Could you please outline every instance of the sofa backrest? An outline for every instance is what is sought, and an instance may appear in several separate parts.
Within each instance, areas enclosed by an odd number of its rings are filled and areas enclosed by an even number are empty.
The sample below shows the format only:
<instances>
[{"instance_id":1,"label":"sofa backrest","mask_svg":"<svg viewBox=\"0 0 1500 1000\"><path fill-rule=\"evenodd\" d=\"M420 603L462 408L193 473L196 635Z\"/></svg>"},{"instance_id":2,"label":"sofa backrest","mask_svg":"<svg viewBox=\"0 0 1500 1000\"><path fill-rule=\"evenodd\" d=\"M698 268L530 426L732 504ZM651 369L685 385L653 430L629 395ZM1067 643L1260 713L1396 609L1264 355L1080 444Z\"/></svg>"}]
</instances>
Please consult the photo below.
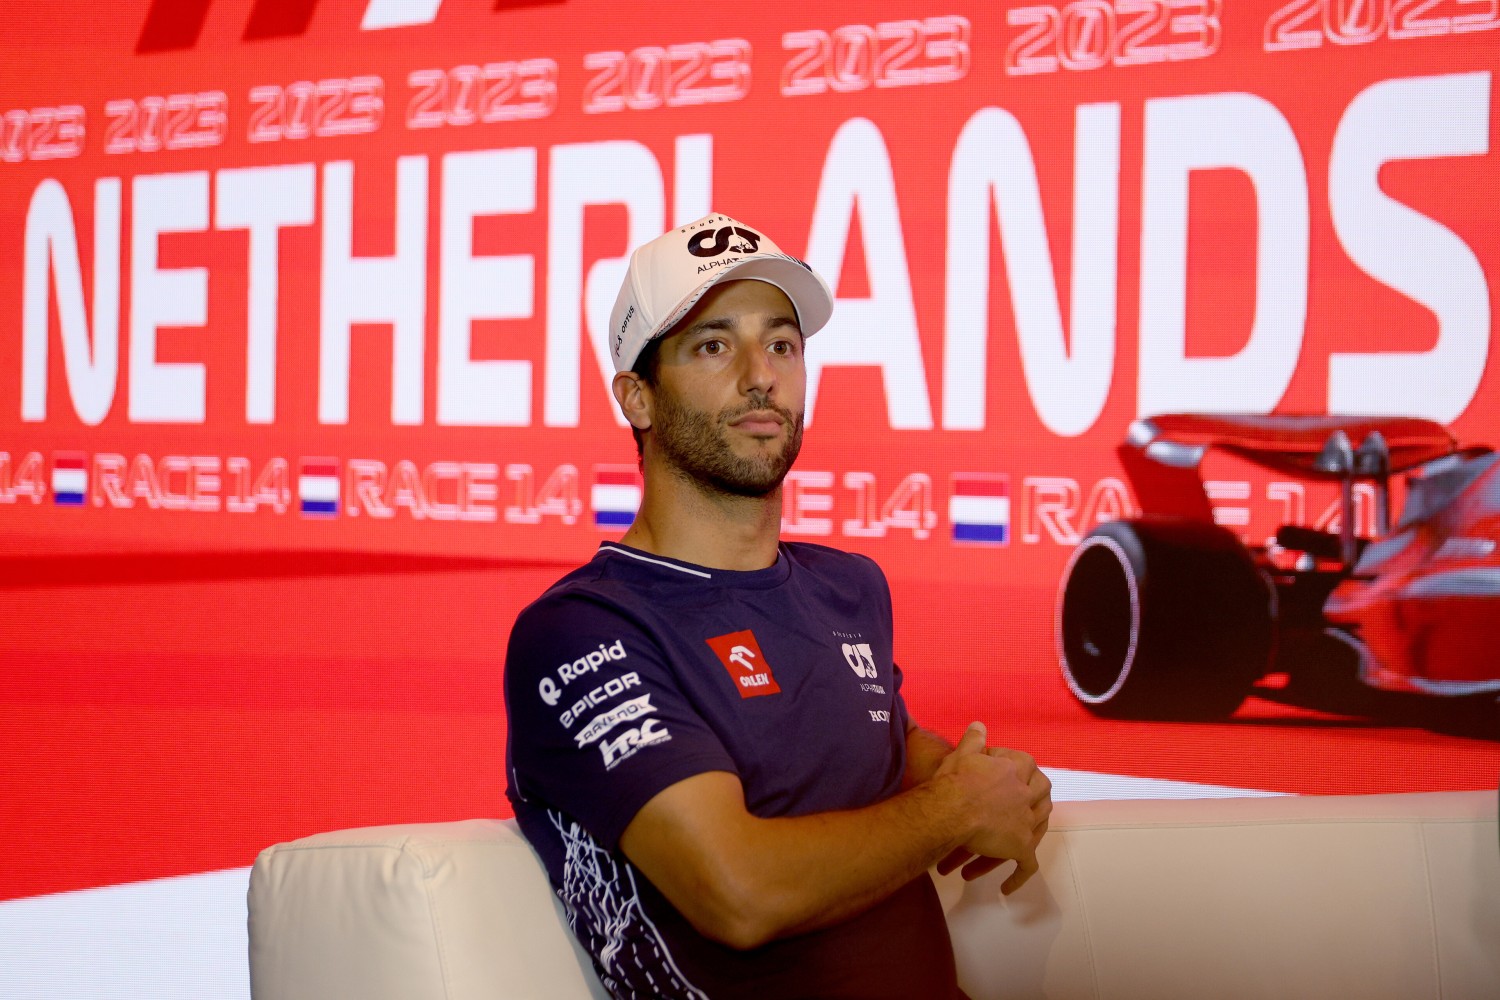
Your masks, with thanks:
<instances>
[{"instance_id":1,"label":"sofa backrest","mask_svg":"<svg viewBox=\"0 0 1500 1000\"><path fill-rule=\"evenodd\" d=\"M1410 795L1061 803L1040 852L1041 872L1010 898L998 892L1005 869L969 884L954 876L937 879L958 956L960 981L973 1000L1107 998L1483 998L1500 997L1500 848L1494 792L1457 792ZM498 997L583 998L605 996L530 848L510 821L472 820L330 832L266 849L255 864L250 885L250 965L253 1000L493 1000Z\"/></svg>"},{"instance_id":2,"label":"sofa backrest","mask_svg":"<svg viewBox=\"0 0 1500 1000\"><path fill-rule=\"evenodd\" d=\"M1004 870L972 883L939 879L964 987L974 1000L1015 997L1078 998L1325 998L1329 999L1500 998L1500 846L1494 792L1060 803L1039 854L1041 872L1010 898L997 891Z\"/></svg>"},{"instance_id":3,"label":"sofa backrest","mask_svg":"<svg viewBox=\"0 0 1500 1000\"><path fill-rule=\"evenodd\" d=\"M576 943L539 861L512 821L477 819L458 822L364 828L319 834L263 850L252 869L249 893L251 997L262 1000L493 1000L500 997L567 998L607 997L586 954Z\"/></svg>"}]
</instances>

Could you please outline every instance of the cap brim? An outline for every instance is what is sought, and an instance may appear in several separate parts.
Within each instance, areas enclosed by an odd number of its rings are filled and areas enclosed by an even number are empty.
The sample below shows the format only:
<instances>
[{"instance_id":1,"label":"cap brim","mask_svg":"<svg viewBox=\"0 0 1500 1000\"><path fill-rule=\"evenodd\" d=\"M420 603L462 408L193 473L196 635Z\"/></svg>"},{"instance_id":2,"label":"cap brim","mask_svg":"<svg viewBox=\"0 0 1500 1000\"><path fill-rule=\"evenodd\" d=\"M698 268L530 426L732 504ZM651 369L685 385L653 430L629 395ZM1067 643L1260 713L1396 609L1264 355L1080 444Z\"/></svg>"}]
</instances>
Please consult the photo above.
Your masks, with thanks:
<instances>
[{"instance_id":1,"label":"cap brim","mask_svg":"<svg viewBox=\"0 0 1500 1000\"><path fill-rule=\"evenodd\" d=\"M797 313L798 325L804 337L810 337L828 323L833 311L833 296L831 290L816 272L793 258L779 255L762 255L746 258L733 265L722 268L711 279L696 287L646 338L646 343L664 335L677 325L709 290L729 280L759 280L773 285L787 295Z\"/></svg>"}]
</instances>

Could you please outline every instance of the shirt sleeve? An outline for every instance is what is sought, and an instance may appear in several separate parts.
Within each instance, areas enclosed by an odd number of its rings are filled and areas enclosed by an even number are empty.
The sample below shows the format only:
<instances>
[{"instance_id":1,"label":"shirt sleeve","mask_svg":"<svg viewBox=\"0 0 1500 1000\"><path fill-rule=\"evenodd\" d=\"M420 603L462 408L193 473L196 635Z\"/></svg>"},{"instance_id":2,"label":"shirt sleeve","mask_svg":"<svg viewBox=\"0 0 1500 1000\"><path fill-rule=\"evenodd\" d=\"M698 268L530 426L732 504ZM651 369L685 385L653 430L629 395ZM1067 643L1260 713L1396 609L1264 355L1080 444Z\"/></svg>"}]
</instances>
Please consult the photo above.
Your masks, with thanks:
<instances>
[{"instance_id":1,"label":"shirt sleeve","mask_svg":"<svg viewBox=\"0 0 1500 1000\"><path fill-rule=\"evenodd\" d=\"M894 656L894 609L888 582L882 569L874 560L856 553L858 559L862 560L871 576L870 586L879 596L883 617L884 634L891 647L892 732L899 738L898 759L903 773L906 765L906 753L905 734L913 723L902 693L904 675Z\"/></svg>"},{"instance_id":2,"label":"shirt sleeve","mask_svg":"<svg viewBox=\"0 0 1500 1000\"><path fill-rule=\"evenodd\" d=\"M911 725L912 721L901 691L904 677L900 667L892 661L892 687L893 709L892 725L894 731L904 735Z\"/></svg>"},{"instance_id":3,"label":"shirt sleeve","mask_svg":"<svg viewBox=\"0 0 1500 1000\"><path fill-rule=\"evenodd\" d=\"M512 795L558 809L572 816L602 845L611 851L637 812L656 794L682 779L711 770L737 771L729 753L682 692L659 644L629 614L586 596L553 594L526 609L513 627L504 669Z\"/></svg>"}]
</instances>

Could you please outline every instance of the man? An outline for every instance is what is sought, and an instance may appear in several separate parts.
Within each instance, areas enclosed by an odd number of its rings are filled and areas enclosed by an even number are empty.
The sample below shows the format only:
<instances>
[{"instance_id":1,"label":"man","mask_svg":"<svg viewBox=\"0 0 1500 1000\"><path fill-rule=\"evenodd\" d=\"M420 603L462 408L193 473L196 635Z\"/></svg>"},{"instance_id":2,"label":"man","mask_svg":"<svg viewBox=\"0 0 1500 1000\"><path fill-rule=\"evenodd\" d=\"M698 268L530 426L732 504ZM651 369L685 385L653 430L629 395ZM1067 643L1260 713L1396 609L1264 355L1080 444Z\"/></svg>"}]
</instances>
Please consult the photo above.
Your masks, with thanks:
<instances>
[{"instance_id":1,"label":"man","mask_svg":"<svg viewBox=\"0 0 1500 1000\"><path fill-rule=\"evenodd\" d=\"M946 925L927 868L978 876L1009 859L1018 863L1003 888L1010 892L1030 876L1051 807L1049 783L1026 754L986 747L983 725L972 725L956 749L911 723L899 692L902 677L892 658L892 609L885 577L870 559L820 546L780 542L781 483L801 447L805 385L804 341L828 321L834 300L823 280L756 230L716 214L646 243L634 253L610 323L614 398L636 434L644 478L643 499L632 527L522 612L513 629L505 670L511 801L605 986L619 997L959 997Z\"/></svg>"}]
</instances>

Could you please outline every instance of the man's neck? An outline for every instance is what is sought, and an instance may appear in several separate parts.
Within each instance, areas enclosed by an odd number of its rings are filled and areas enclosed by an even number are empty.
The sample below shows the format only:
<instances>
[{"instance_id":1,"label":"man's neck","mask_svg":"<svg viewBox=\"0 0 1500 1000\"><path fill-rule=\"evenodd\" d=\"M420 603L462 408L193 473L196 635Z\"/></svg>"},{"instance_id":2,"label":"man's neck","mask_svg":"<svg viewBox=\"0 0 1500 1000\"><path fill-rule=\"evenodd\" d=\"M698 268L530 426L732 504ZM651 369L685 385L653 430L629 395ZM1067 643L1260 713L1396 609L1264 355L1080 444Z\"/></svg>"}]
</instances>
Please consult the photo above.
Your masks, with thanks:
<instances>
[{"instance_id":1,"label":"man's neck","mask_svg":"<svg viewBox=\"0 0 1500 1000\"><path fill-rule=\"evenodd\" d=\"M744 497L721 492L669 472L661 471L647 475L642 504L633 523L621 540L625 544L648 552L711 568L730 570L754 570L767 568L776 562L781 520L782 502L780 487L764 497Z\"/></svg>"}]
</instances>

